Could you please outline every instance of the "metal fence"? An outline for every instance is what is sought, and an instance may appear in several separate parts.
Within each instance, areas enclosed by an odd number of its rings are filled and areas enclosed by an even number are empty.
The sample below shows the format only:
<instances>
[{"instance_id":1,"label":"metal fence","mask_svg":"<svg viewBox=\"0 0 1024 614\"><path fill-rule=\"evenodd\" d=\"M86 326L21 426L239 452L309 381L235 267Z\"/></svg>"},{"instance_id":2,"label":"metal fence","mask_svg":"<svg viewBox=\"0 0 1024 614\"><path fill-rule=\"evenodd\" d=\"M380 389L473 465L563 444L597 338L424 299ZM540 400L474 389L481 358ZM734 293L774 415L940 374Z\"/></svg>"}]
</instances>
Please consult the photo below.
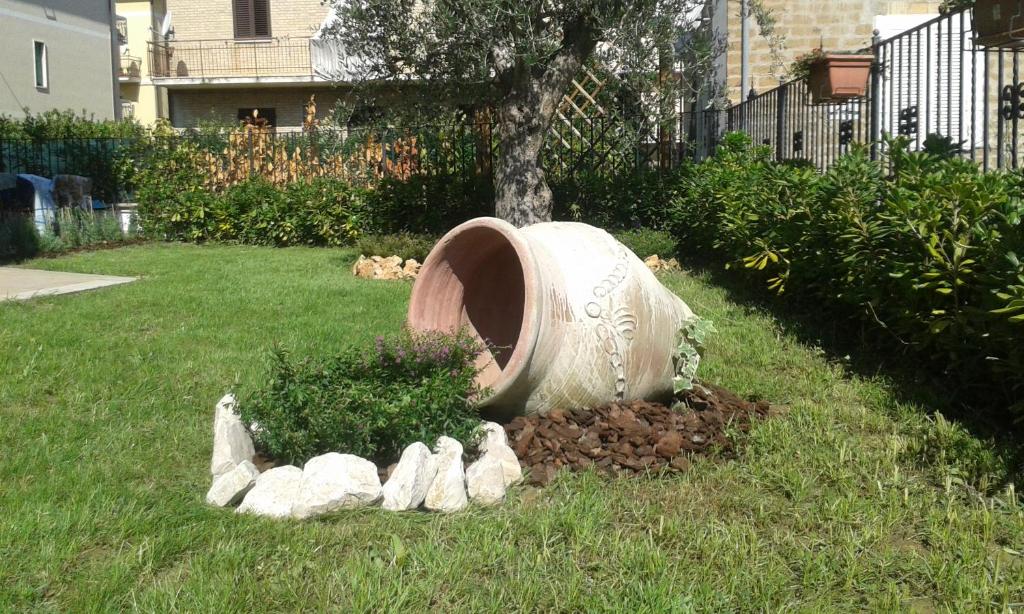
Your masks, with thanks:
<instances>
[{"instance_id":1,"label":"metal fence","mask_svg":"<svg viewBox=\"0 0 1024 614\"><path fill-rule=\"evenodd\" d=\"M123 158L122 154L128 151L137 140L130 138L64 138L41 140L0 140L0 173L19 174L30 174L50 178L60 175L77 175L92 178L93 197L106 203L124 202L130 198L131 187L124 182L118 168Z\"/></svg>"},{"instance_id":2,"label":"metal fence","mask_svg":"<svg viewBox=\"0 0 1024 614\"><path fill-rule=\"evenodd\" d=\"M124 202L132 199L132 187L118 169L137 165L148 151L161 152L187 143L202 155L203 171L210 175L212 187L224 187L256 175L277 183L313 176L335 177L357 185L370 186L383 179L434 176L491 180L495 158L501 154L495 124L471 121L396 126L368 126L295 132L254 129L225 131L195 130L149 140L141 147L138 140L146 137L93 139L0 140L0 173L41 175L50 178L60 174L80 175L92 178L94 195L105 202ZM575 117L551 132L540 159L551 181L567 181L585 176L633 173L646 169L674 168L687 153L674 121L663 125L651 117Z\"/></svg>"},{"instance_id":3,"label":"metal fence","mask_svg":"<svg viewBox=\"0 0 1024 614\"><path fill-rule=\"evenodd\" d=\"M314 75L310 52L310 38L276 38L268 40L242 41L234 39L220 39L148 42L150 76L154 78L186 78L201 79L235 77L289 77Z\"/></svg>"},{"instance_id":4,"label":"metal fence","mask_svg":"<svg viewBox=\"0 0 1024 614\"><path fill-rule=\"evenodd\" d=\"M977 162L983 169L1020 168L1024 136L1021 131L1021 121L1024 117L1024 83L1022 77L1024 49L989 49L975 43L971 9L939 17L887 39L874 41L871 51L875 59L865 97L837 103L813 104L806 81L791 81L723 111L712 110L695 113L683 125L691 157L698 161L712 154L724 131L745 131L757 143L772 146L778 159L803 159L824 170L856 143L869 144L875 157L884 154L884 136L903 136L910 140L912 147L922 148L930 134L948 138L961 155Z\"/></svg>"},{"instance_id":5,"label":"metal fence","mask_svg":"<svg viewBox=\"0 0 1024 614\"><path fill-rule=\"evenodd\" d=\"M779 160L805 160L824 170L858 143L869 147L876 158L884 155L884 136L905 136L915 148L922 148L930 134L947 137L962 155L986 169L1023 167L1024 49L987 49L975 43L970 10L942 16L872 45L874 64L865 96L837 103L815 104L806 81L792 81L725 110L680 111L673 121L664 122L652 116L615 114L592 117L577 115L556 121L542 154L542 164L553 181L672 168L684 160L700 161L712 155L725 132L744 131L757 143L771 147ZM259 174L276 181L296 176L296 168L312 167L316 173L367 185L386 177L405 178L428 175L490 178L499 150L496 127L491 121L388 127L371 126L297 133L262 132L259 137L188 131L173 140L192 143L209 154L209 171L232 177L228 182ZM107 202L131 199L131 186L123 185L116 167L136 162L123 156L141 151L134 139L57 139L41 141L0 141L0 173L71 174L92 177L95 196ZM176 58L190 74L212 75L241 56L219 56L222 45L188 47L176 42L176 50L155 48L164 59ZM309 56L289 49L309 45L305 40L275 47L287 61L267 61L269 71L295 66L306 71ZM169 62L150 64L169 72Z\"/></svg>"}]
</instances>

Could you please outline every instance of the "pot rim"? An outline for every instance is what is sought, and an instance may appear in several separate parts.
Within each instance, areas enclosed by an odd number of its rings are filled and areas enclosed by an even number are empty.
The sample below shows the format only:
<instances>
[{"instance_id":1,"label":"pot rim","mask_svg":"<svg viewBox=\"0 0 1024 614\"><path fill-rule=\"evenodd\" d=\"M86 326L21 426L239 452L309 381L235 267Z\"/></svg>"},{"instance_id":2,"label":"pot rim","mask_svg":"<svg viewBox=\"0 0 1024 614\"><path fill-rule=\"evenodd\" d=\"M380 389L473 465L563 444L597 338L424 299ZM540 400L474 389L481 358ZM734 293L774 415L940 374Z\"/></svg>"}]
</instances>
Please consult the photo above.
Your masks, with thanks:
<instances>
[{"instance_id":1,"label":"pot rim","mask_svg":"<svg viewBox=\"0 0 1024 614\"><path fill-rule=\"evenodd\" d=\"M870 66L874 61L874 55L866 54L844 54L833 53L826 54L815 64L821 66L826 66L834 64L841 64L852 65L858 67Z\"/></svg>"},{"instance_id":2,"label":"pot rim","mask_svg":"<svg viewBox=\"0 0 1024 614\"><path fill-rule=\"evenodd\" d=\"M447 232L430 251L422 266L411 294L406 325L413 330L424 330L413 318L424 311L422 304L430 300L421 289L431 270L443 259L447 246L461 234L479 227L498 232L514 250L522 271L524 288L522 322L513 352L497 379L488 386L490 393L480 401L484 406L498 399L507 391L516 385L525 372L534 352L540 333L543 295L540 291L539 268L531 247L519 228L501 219L489 217L481 217L464 222Z\"/></svg>"}]
</instances>

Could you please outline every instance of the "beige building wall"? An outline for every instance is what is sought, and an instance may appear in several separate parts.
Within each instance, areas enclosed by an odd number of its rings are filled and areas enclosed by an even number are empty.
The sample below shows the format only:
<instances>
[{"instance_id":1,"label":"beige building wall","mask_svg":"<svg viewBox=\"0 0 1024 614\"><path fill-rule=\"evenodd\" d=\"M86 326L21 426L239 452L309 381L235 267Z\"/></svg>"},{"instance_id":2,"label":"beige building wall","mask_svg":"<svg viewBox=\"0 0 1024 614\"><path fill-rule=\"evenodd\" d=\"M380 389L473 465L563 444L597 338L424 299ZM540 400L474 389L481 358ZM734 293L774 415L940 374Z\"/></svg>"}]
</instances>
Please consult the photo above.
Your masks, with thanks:
<instances>
[{"instance_id":1,"label":"beige building wall","mask_svg":"<svg viewBox=\"0 0 1024 614\"><path fill-rule=\"evenodd\" d=\"M117 53L113 22L113 0L0 0L0 113L21 117L26 106L33 113L54 109L84 112L100 119L113 119L119 117L120 107L117 103L118 84L115 76L114 57ZM47 87L35 87L33 43L36 39L46 44L48 72Z\"/></svg>"},{"instance_id":2,"label":"beige building wall","mask_svg":"<svg viewBox=\"0 0 1024 614\"><path fill-rule=\"evenodd\" d=\"M167 118L167 94L165 88L155 86L150 76L148 43L158 34L166 11L163 0L118 0L116 6L117 15L127 20L127 40L120 47L121 56L137 57L140 62L140 78L139 83L120 81L120 98L122 104L130 107L132 118L144 125L151 125L159 118Z\"/></svg>"},{"instance_id":3,"label":"beige building wall","mask_svg":"<svg viewBox=\"0 0 1024 614\"><path fill-rule=\"evenodd\" d=\"M872 42L875 17L879 15L920 14L937 14L940 1L906 0L764 0L765 7L773 11L777 21L776 32L785 39L778 58L773 57L768 41L760 35L756 23L752 25L750 64L752 88L760 94L777 86L797 57L819 47L826 51L854 51L869 48ZM720 71L727 97L734 103L740 101L741 57L741 39L740 0L716 0L714 22L716 29L727 34L728 49Z\"/></svg>"},{"instance_id":4,"label":"beige building wall","mask_svg":"<svg viewBox=\"0 0 1024 614\"><path fill-rule=\"evenodd\" d=\"M172 12L176 40L227 39L234 39L233 0L166 0L168 9ZM273 38L292 37L310 37L319 28L330 8L322 4L320 0L270 0L271 26L271 34Z\"/></svg>"},{"instance_id":5,"label":"beige building wall","mask_svg":"<svg viewBox=\"0 0 1024 614\"><path fill-rule=\"evenodd\" d=\"M205 72L207 76L224 78L287 75L308 78L312 73L307 40L318 30L330 9L319 0L270 0L270 41L234 41L233 0L166 0L167 10L171 13L174 31L173 45L178 44L171 66L182 75ZM274 108L277 128L297 129L302 126L305 106L311 94L317 94L318 116L322 118L330 111L338 97L338 91L327 84L313 85L297 82L293 84L279 83L248 86L237 84L194 87L184 85L168 87L169 116L173 127L190 128L203 119L236 124L239 109ZM212 41L199 47L188 41ZM260 67L258 76L252 66ZM301 64L305 71L296 70Z\"/></svg>"},{"instance_id":6,"label":"beige building wall","mask_svg":"<svg viewBox=\"0 0 1024 614\"><path fill-rule=\"evenodd\" d=\"M342 91L326 85L322 87L242 88L226 88L171 91L171 122L173 126L182 128L195 127L199 121L212 121L223 124L234 124L238 122L239 109L274 108L276 115L276 127L284 130L301 129L305 115L305 107L312 94L316 95L317 116L320 120L328 116Z\"/></svg>"}]
</instances>

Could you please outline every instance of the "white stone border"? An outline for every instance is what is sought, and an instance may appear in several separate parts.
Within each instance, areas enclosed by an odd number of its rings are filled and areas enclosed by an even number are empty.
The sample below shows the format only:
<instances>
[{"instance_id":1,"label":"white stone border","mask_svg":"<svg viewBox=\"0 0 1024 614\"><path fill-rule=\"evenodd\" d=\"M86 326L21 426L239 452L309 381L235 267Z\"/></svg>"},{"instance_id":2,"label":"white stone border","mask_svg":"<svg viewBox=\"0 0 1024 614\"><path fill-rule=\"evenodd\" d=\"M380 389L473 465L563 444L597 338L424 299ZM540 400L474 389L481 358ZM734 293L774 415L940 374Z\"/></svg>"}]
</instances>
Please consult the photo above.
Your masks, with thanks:
<instances>
[{"instance_id":1,"label":"white stone border","mask_svg":"<svg viewBox=\"0 0 1024 614\"><path fill-rule=\"evenodd\" d=\"M214 442L211 463L212 484L206 496L207 503L219 507L238 506L236 511L270 517L305 519L340 510L380 505L390 511L428 510L449 513L465 509L471 501L481 505L496 505L504 500L508 488L522 481L522 470L501 425L491 422L482 422L484 436L480 446L481 455L467 468L463 468L463 445L450 437L439 437L433 453L424 443L417 442L408 446L385 484L381 485L376 467L372 462L353 455L332 452L310 459L301 469L291 465L275 467L260 473L252 461L255 451L251 436L259 427L255 424L246 429L236 409L237 402L233 394L227 394L217 403L214 421Z\"/></svg>"}]
</instances>

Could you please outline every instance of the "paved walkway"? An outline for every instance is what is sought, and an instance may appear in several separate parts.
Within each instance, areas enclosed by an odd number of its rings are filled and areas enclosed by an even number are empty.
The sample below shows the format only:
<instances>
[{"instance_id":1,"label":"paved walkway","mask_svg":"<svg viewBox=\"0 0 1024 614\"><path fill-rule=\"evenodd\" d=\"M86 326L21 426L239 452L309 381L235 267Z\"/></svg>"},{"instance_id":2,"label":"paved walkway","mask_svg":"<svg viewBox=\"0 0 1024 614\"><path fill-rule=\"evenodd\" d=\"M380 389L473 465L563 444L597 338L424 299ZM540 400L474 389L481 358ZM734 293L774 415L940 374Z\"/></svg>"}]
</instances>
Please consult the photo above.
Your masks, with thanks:
<instances>
[{"instance_id":1,"label":"paved walkway","mask_svg":"<svg viewBox=\"0 0 1024 614\"><path fill-rule=\"evenodd\" d=\"M79 292L92 289L132 282L135 278L61 272L7 267L0 267L0 301L9 300L23 300L35 297Z\"/></svg>"}]
</instances>

